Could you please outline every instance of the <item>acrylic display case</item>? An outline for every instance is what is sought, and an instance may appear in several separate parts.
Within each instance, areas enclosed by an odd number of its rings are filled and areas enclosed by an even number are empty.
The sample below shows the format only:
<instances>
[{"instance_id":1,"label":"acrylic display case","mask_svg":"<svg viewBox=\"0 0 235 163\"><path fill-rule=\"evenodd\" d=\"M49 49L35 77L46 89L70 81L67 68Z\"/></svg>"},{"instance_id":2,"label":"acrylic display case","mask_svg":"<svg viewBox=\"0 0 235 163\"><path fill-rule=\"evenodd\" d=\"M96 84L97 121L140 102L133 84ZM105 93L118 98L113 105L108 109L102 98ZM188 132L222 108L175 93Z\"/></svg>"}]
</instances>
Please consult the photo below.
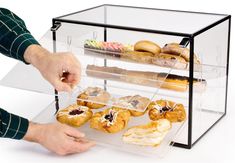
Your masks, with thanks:
<instances>
[{"instance_id":1,"label":"acrylic display case","mask_svg":"<svg viewBox=\"0 0 235 163\"><path fill-rule=\"evenodd\" d=\"M54 91L52 87L41 77L39 72L31 66L18 63L1 81L2 85L43 93L48 95L55 96L55 100L36 117L35 121L43 123L56 121L55 114L56 110L63 108L71 104L76 102L78 94L82 92L88 87L98 87L102 88L110 93L111 98L106 104L106 108L111 106L122 107L115 103L115 99L126 96L140 95L148 98L152 101L162 99L170 100L179 103L183 104L186 111L186 121L178 123L172 123L172 127L160 145L156 147L148 147L126 144L122 142L121 138L123 133L126 129L116 134L109 134L94 130L89 127L89 122L78 129L84 131L89 138L95 140L100 144L134 153L156 155L162 156L172 145L186 148L190 148L204 136L220 119L226 115L227 88L229 56L230 26L231 16L222 14L192 12L123 6L109 5L102 5L96 7L62 16L53 19L53 25L50 31L45 34L40 41L42 45L53 52L70 51L80 60L82 67L81 81L71 94ZM188 62L180 63L180 61L175 61L169 66L163 66L156 64L135 60L128 58L122 58L122 52L112 51L108 51L104 49L90 49L83 45L87 40L92 40L106 42L116 42L130 46L141 40L148 40L156 43L161 47L173 42L179 43L181 47L189 49L189 58ZM166 89L171 83L167 79L175 75L182 78L188 82L181 85L182 90ZM144 116L138 117L132 117L127 128L136 125L145 124L150 121L147 112ZM145 74L160 74L161 77L153 78ZM196 63L194 54L196 54L201 63ZM184 65L180 68L174 66L178 64ZM136 74L133 76L129 75L132 73ZM135 110L137 108L127 108ZM103 102L96 101L98 104ZM145 106L146 110L149 103Z\"/></svg>"}]
</instances>

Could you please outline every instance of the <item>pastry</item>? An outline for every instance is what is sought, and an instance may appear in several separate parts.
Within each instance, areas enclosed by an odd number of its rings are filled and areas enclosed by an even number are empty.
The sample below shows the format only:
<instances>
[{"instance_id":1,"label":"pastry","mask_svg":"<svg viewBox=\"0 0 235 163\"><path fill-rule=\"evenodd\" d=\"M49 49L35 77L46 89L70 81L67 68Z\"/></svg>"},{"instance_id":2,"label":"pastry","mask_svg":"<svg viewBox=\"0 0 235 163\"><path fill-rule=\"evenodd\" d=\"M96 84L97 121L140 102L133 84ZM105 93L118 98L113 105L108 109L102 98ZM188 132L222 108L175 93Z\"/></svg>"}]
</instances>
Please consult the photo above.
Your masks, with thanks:
<instances>
[{"instance_id":1,"label":"pastry","mask_svg":"<svg viewBox=\"0 0 235 163\"><path fill-rule=\"evenodd\" d=\"M110 94L104 90L98 87L89 87L85 90L79 96L78 94L77 100L77 104L80 105L86 106L92 109L98 109L104 107L108 102L110 98Z\"/></svg>"},{"instance_id":2,"label":"pastry","mask_svg":"<svg viewBox=\"0 0 235 163\"><path fill-rule=\"evenodd\" d=\"M62 123L70 125L70 126L79 127L86 123L92 116L93 114L91 110L87 107L86 106L82 106L75 104L73 104L59 111L56 116L57 120Z\"/></svg>"},{"instance_id":3,"label":"pastry","mask_svg":"<svg viewBox=\"0 0 235 163\"><path fill-rule=\"evenodd\" d=\"M84 44L84 48L87 50L96 51L96 52L110 55L117 57L120 57L120 53L122 53L128 51L133 51L133 46L128 44L123 44L116 42L109 42L93 40L86 40Z\"/></svg>"},{"instance_id":4,"label":"pastry","mask_svg":"<svg viewBox=\"0 0 235 163\"><path fill-rule=\"evenodd\" d=\"M145 63L152 64L152 60L154 56L154 54L150 52L133 51L128 51L126 52L125 52L121 54L121 58L127 59L133 61L139 62L141 63Z\"/></svg>"},{"instance_id":5,"label":"pastry","mask_svg":"<svg viewBox=\"0 0 235 163\"><path fill-rule=\"evenodd\" d=\"M91 65L87 65L86 70L86 74L89 76L97 77L103 79L118 80L120 79L120 75L126 70L116 67L109 67L99 66Z\"/></svg>"},{"instance_id":6,"label":"pastry","mask_svg":"<svg viewBox=\"0 0 235 163\"><path fill-rule=\"evenodd\" d=\"M132 127L130 128L123 134L122 139L125 143L138 145L145 146L158 146L162 141L167 134L168 132L171 128L171 124L169 120L165 119L159 119L161 120L153 121L145 125L141 125Z\"/></svg>"},{"instance_id":7,"label":"pastry","mask_svg":"<svg viewBox=\"0 0 235 163\"><path fill-rule=\"evenodd\" d=\"M140 116L145 114L147 106L149 105L150 101L150 99L137 95L133 95L135 96L128 96L122 97L117 99L113 104L115 107L129 109L130 112L132 116Z\"/></svg>"},{"instance_id":8,"label":"pastry","mask_svg":"<svg viewBox=\"0 0 235 163\"><path fill-rule=\"evenodd\" d=\"M123 69L115 67L106 67L91 65L93 66L87 66L87 75L92 76L99 77L101 78L114 80L137 84L147 86L156 87L160 87L160 88L183 92L188 90L189 84L189 77L172 74L155 72L147 71L136 71ZM193 87L195 91L199 91L201 92L205 90L207 83L205 79L201 79L195 78L193 80ZM98 71L93 71L93 70L97 70Z\"/></svg>"},{"instance_id":9,"label":"pastry","mask_svg":"<svg viewBox=\"0 0 235 163\"><path fill-rule=\"evenodd\" d=\"M181 104L176 103L171 101L165 100L159 100L151 102L149 106L148 105L149 114L149 118L154 121L164 118L165 118L172 122L180 122L185 121L186 117L186 113L183 105Z\"/></svg>"},{"instance_id":10,"label":"pastry","mask_svg":"<svg viewBox=\"0 0 235 163\"><path fill-rule=\"evenodd\" d=\"M90 123L90 127L94 129L102 131L108 133L116 133L124 129L127 125L130 118L130 113L129 111L125 109L116 108L112 107L114 108L109 108L103 111L102 111L95 113L91 119Z\"/></svg>"},{"instance_id":11,"label":"pastry","mask_svg":"<svg viewBox=\"0 0 235 163\"><path fill-rule=\"evenodd\" d=\"M155 72L151 72L145 71L147 72L137 71L127 71L121 76L121 80L124 81L131 83L154 87L160 87L160 88L172 90L177 91L184 92L188 90L189 82L189 78L185 76L182 76L173 74L161 73ZM196 91L204 91L207 84L205 80L206 79L200 79L194 78L193 81L193 85Z\"/></svg>"},{"instance_id":12,"label":"pastry","mask_svg":"<svg viewBox=\"0 0 235 163\"><path fill-rule=\"evenodd\" d=\"M189 84L189 77L183 76L172 74L163 73L159 73L158 76L158 81L162 81L161 85L159 86L162 88L172 90L179 91L183 92L188 90ZM198 91L202 91L201 92L205 90L207 83L205 79L201 79L195 78L193 80L193 86L194 90Z\"/></svg>"},{"instance_id":13,"label":"pastry","mask_svg":"<svg viewBox=\"0 0 235 163\"><path fill-rule=\"evenodd\" d=\"M120 75L120 80L123 81L125 81L131 83L142 85L154 87L159 87L165 89L177 91L184 92L188 90L189 82L189 77L172 74L164 73L152 72L144 71L146 72L141 71L137 71L127 70L128 71L123 71L121 77ZM204 91L206 87L207 83L205 79L200 79L194 78L193 81L194 90L200 91Z\"/></svg>"},{"instance_id":14,"label":"pastry","mask_svg":"<svg viewBox=\"0 0 235 163\"><path fill-rule=\"evenodd\" d=\"M187 61L182 57L175 55L163 53L158 54L160 55L155 55L152 60L152 63L160 66L167 67L175 68L180 69L186 69L187 67Z\"/></svg>"},{"instance_id":15,"label":"pastry","mask_svg":"<svg viewBox=\"0 0 235 163\"><path fill-rule=\"evenodd\" d=\"M141 41L137 41L139 42L135 43L134 48L135 51L145 52L149 52L155 54L159 54L161 51L160 45L159 47L156 43L150 41L144 40Z\"/></svg>"},{"instance_id":16,"label":"pastry","mask_svg":"<svg viewBox=\"0 0 235 163\"><path fill-rule=\"evenodd\" d=\"M162 49L161 52L163 53L175 55L179 56L185 59L187 63L188 62L191 60L189 60L190 58L190 52L188 48L183 47L177 43L168 43L170 44L166 44ZM200 64L200 62L196 54L194 54L194 63L199 64Z\"/></svg>"}]
</instances>

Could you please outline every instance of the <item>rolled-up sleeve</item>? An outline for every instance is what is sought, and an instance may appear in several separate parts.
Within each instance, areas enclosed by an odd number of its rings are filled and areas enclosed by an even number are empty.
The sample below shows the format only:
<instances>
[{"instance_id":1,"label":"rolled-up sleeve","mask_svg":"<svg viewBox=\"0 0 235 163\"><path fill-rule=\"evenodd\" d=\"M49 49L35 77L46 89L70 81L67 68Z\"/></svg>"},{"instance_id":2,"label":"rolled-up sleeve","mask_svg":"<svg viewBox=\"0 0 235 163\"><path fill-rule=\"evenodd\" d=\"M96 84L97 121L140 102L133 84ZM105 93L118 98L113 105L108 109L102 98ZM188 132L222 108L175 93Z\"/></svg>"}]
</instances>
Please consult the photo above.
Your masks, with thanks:
<instances>
[{"instance_id":1,"label":"rolled-up sleeve","mask_svg":"<svg viewBox=\"0 0 235 163\"><path fill-rule=\"evenodd\" d=\"M17 59L26 63L24 59L24 53L28 46L32 45L33 44L39 44L37 41L30 33L27 29L25 24L24 21L12 12L6 9L2 8L0 8L0 52L5 55L9 57L11 57Z\"/></svg>"},{"instance_id":2,"label":"rolled-up sleeve","mask_svg":"<svg viewBox=\"0 0 235 163\"><path fill-rule=\"evenodd\" d=\"M0 137L5 138L18 139L22 139L26 133L28 128L29 122L28 120L22 117L9 113L6 111L0 108Z\"/></svg>"},{"instance_id":3,"label":"rolled-up sleeve","mask_svg":"<svg viewBox=\"0 0 235 163\"><path fill-rule=\"evenodd\" d=\"M11 57L17 59L26 63L24 59L24 53L28 46L32 45L33 44L39 44L30 33L27 29L25 24L24 21L8 9L0 8L0 53L1 53L9 57ZM28 120L24 118L10 113L0 108L0 137L7 138L18 139L22 139L28 130L29 122Z\"/></svg>"}]
</instances>

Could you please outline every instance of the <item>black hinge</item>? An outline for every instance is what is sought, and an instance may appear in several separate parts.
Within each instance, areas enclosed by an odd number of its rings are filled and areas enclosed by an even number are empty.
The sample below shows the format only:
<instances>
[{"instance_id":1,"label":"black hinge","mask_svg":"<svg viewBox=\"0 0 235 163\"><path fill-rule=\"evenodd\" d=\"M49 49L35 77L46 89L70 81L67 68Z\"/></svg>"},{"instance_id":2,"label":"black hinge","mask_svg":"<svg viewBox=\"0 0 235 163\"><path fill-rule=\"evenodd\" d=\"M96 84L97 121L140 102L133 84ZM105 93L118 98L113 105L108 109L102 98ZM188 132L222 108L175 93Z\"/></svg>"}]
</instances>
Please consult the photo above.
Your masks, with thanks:
<instances>
[{"instance_id":1,"label":"black hinge","mask_svg":"<svg viewBox=\"0 0 235 163\"><path fill-rule=\"evenodd\" d=\"M51 28L51 31L57 31L61 25L61 22L55 22Z\"/></svg>"},{"instance_id":2,"label":"black hinge","mask_svg":"<svg viewBox=\"0 0 235 163\"><path fill-rule=\"evenodd\" d=\"M179 44L182 48L186 48L188 45L190 41L189 42L189 38L183 38Z\"/></svg>"}]
</instances>

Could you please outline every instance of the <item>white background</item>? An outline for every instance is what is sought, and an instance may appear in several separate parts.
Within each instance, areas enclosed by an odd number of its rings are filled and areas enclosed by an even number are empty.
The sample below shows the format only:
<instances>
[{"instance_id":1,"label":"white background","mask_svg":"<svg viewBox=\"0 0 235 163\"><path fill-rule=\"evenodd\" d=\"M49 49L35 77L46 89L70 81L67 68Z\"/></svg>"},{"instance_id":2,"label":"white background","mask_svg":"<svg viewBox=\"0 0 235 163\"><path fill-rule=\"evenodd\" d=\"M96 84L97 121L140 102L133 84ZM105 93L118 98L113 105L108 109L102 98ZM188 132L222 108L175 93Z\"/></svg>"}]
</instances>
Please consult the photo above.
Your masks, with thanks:
<instances>
[{"instance_id":1,"label":"white background","mask_svg":"<svg viewBox=\"0 0 235 163\"><path fill-rule=\"evenodd\" d=\"M4 161L8 163L13 162L42 162L46 163L53 162L89 162L93 161L98 162L168 162L234 162L235 160L234 156L235 152L234 148L235 144L235 130L233 127L235 123L235 109L232 101L234 97L235 87L235 73L234 50L233 46L234 40L234 34L233 32L234 22L232 19L232 33L231 38L230 61L229 91L228 98L228 111L227 116L200 141L193 149L189 150L177 148L173 148L171 152L163 159L155 159L129 154L122 152L109 149L104 149L99 146L84 154L63 157L59 157L48 152L39 146L35 144L28 143L23 141L16 141L4 139L0 139L0 162ZM48 30L51 25L51 19L58 16L102 4L107 3L159 8L186 10L230 14L233 16L235 12L234 8L233 1L221 0L196 0L192 1L186 0L144 0L90 0L62 0L58 1L42 0L35 1L31 0L0 0L0 7L8 8L14 12L24 20L32 34L38 39ZM45 107L42 102L35 101L35 98L29 101L30 95L21 96L20 91L0 86L0 106L4 108L5 106L10 111L28 118L34 117L39 111ZM13 67L16 61L0 54L0 79ZM44 102L52 99L42 99ZM18 106L25 106L23 107L16 107Z\"/></svg>"}]
</instances>

